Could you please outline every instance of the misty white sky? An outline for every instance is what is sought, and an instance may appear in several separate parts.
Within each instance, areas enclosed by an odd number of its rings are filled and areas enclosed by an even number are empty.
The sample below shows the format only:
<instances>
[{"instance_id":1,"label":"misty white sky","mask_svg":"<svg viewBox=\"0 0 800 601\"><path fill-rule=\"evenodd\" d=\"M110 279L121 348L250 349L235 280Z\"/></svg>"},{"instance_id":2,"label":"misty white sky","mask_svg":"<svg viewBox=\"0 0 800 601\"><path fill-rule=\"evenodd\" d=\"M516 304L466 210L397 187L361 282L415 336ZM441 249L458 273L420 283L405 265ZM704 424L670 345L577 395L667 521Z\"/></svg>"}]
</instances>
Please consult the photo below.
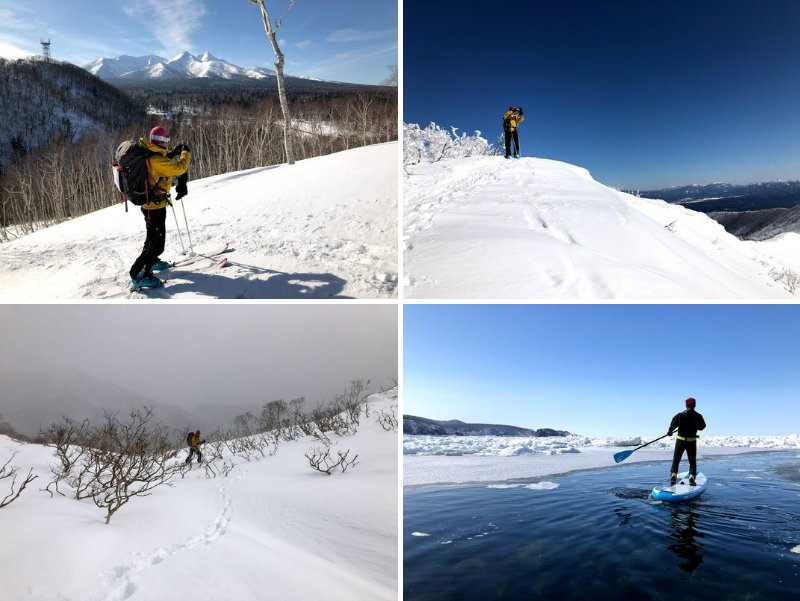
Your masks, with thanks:
<instances>
[{"instance_id":1,"label":"misty white sky","mask_svg":"<svg viewBox=\"0 0 800 601\"><path fill-rule=\"evenodd\" d=\"M397 375L397 306L387 305L338 305L322 304L296 305L146 304L116 304L0 305L0 327L6 341L0 347L0 372L36 370L44 379L51 373L78 370L142 393L155 400L190 409L204 403L258 409L265 401L306 397L310 405L334 397L353 379L371 379L373 388L388 386Z\"/></svg>"}]
</instances>

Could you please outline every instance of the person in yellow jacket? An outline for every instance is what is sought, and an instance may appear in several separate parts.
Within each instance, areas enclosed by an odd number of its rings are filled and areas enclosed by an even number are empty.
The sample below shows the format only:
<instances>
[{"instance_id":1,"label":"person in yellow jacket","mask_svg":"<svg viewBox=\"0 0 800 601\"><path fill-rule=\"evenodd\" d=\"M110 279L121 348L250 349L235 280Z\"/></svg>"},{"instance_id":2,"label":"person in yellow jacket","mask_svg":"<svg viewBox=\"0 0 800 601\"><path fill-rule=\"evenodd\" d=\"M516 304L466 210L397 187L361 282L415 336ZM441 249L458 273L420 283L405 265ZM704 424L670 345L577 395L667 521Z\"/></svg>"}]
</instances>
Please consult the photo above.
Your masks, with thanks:
<instances>
[{"instance_id":1,"label":"person in yellow jacket","mask_svg":"<svg viewBox=\"0 0 800 601\"><path fill-rule=\"evenodd\" d=\"M503 115L503 125L505 140L505 159L512 157L511 148L512 139L514 144L514 149L513 158L519 158L519 141L517 129L520 122L524 121L523 108L511 106L507 112Z\"/></svg>"},{"instance_id":2,"label":"person in yellow jacket","mask_svg":"<svg viewBox=\"0 0 800 601\"><path fill-rule=\"evenodd\" d=\"M146 238L142 252L130 268L130 275L135 284L143 287L160 286L161 280L153 275L152 271L164 269L169 266L159 258L164 249L166 232L166 208L170 202L170 192L173 176L180 176L187 171L191 158L190 149L185 145L180 145L168 153L169 133L163 126L156 126L150 131L149 139L139 138L138 145L151 153L147 163L154 194L141 208L146 223ZM184 177L177 187L178 199L186 194L186 183ZM174 159L179 153L179 159Z\"/></svg>"},{"instance_id":3,"label":"person in yellow jacket","mask_svg":"<svg viewBox=\"0 0 800 601\"><path fill-rule=\"evenodd\" d=\"M206 441L200 439L201 432L199 430L194 433L189 433L187 436L187 442L189 445L189 454L185 462L186 464L190 464L195 453L198 457L197 462L202 463L202 455L200 451L199 445L205 443Z\"/></svg>"}]
</instances>

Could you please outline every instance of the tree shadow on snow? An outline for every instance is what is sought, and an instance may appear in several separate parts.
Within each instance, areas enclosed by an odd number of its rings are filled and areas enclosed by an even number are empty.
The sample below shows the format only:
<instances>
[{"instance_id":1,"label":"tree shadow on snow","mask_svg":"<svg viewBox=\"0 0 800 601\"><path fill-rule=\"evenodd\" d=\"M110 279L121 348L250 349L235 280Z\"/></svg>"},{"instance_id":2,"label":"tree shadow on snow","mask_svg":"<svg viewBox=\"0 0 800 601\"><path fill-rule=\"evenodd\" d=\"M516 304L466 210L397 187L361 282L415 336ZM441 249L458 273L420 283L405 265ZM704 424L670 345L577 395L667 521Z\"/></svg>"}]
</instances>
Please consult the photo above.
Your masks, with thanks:
<instances>
[{"instance_id":1,"label":"tree shadow on snow","mask_svg":"<svg viewBox=\"0 0 800 601\"><path fill-rule=\"evenodd\" d=\"M176 270L163 287L148 291L147 296L154 298L170 298L188 292L223 299L307 299L330 298L352 298L341 294L346 283L344 279L329 273L288 273L249 266L235 263L229 265L246 269L254 274L260 274L266 278L243 276L232 278L213 273Z\"/></svg>"}]
</instances>

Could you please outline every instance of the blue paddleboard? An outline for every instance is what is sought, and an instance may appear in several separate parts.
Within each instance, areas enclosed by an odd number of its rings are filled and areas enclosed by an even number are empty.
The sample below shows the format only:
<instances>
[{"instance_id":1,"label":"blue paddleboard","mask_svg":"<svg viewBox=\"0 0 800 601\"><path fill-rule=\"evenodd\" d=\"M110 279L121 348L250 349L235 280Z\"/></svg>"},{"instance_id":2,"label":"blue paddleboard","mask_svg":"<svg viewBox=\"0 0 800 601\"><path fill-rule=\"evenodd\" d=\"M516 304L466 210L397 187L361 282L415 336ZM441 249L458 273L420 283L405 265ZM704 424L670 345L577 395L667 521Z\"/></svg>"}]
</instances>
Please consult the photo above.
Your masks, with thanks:
<instances>
[{"instance_id":1,"label":"blue paddleboard","mask_svg":"<svg viewBox=\"0 0 800 601\"><path fill-rule=\"evenodd\" d=\"M669 483L669 480L655 486L651 494L651 499L667 502L681 502L690 500L698 497L704 492L707 486L707 479L705 475L701 473L696 475L696 486L690 486L688 477L690 472L686 471L679 474L676 484L672 487Z\"/></svg>"}]
</instances>

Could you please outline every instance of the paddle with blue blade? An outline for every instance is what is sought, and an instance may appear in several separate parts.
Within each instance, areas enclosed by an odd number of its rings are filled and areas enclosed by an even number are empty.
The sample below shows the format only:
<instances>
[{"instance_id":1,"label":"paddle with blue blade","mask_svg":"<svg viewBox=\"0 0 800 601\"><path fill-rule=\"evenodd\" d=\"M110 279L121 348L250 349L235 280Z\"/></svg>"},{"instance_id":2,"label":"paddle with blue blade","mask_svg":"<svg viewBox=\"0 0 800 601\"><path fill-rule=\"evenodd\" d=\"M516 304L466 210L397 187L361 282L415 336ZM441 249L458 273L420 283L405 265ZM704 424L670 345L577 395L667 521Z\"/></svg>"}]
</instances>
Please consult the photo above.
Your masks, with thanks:
<instances>
[{"instance_id":1,"label":"paddle with blue blade","mask_svg":"<svg viewBox=\"0 0 800 601\"><path fill-rule=\"evenodd\" d=\"M670 433L660 437L649 442L639 446L633 449L629 450L622 451L614 454L614 459L616 463L620 463L626 459L634 452L655 442L671 435Z\"/></svg>"}]
</instances>

